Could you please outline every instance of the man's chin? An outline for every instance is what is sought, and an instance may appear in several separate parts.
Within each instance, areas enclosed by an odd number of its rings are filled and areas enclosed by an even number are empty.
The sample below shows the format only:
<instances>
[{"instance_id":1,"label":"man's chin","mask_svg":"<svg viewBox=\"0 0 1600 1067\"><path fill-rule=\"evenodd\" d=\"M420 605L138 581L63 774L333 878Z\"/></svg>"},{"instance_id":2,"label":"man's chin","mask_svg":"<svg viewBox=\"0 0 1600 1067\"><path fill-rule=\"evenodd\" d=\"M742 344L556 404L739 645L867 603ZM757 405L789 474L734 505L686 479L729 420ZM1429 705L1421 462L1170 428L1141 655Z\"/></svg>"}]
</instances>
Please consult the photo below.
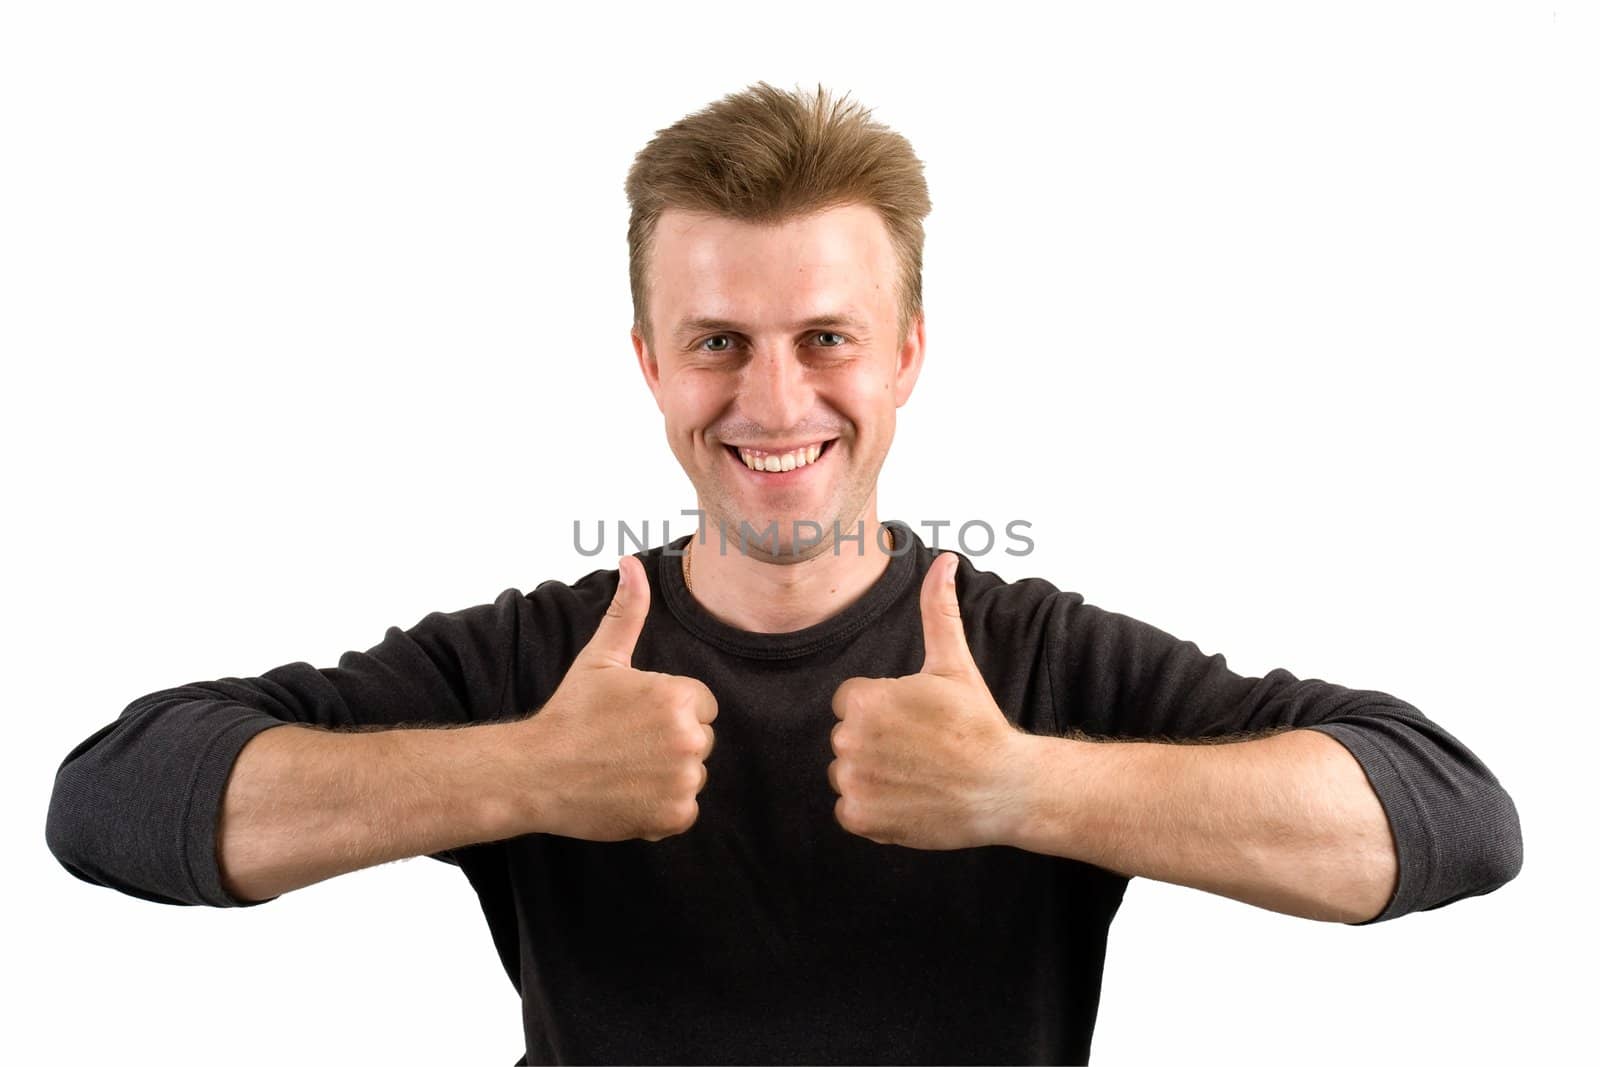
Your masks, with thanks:
<instances>
[{"instance_id":1,"label":"man's chin","mask_svg":"<svg viewBox=\"0 0 1600 1067\"><path fill-rule=\"evenodd\" d=\"M835 518L823 519L807 515L776 515L725 517L719 523L718 517L708 514L705 519L708 543L717 544L719 527L726 541L726 551L730 553L738 551L753 557L781 562L789 562L812 557L826 551Z\"/></svg>"}]
</instances>

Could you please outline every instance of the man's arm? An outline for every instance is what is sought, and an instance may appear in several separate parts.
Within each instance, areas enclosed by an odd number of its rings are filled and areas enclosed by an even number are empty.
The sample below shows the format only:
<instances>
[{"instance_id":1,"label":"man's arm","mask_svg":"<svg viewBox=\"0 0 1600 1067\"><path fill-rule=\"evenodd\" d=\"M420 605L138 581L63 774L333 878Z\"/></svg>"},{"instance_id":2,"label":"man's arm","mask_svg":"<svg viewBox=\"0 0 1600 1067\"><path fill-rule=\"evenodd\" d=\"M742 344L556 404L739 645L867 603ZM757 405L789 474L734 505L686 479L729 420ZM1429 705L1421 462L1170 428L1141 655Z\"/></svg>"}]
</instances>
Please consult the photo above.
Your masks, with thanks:
<instances>
[{"instance_id":1,"label":"man's arm","mask_svg":"<svg viewBox=\"0 0 1600 1067\"><path fill-rule=\"evenodd\" d=\"M1493 891L1516 877L1523 863L1520 820L1513 800L1492 772L1466 745L1414 706L1385 692L1352 688L1278 669L1250 678L1230 670L1225 660L1144 622L1087 604L1078 593L1056 592L1042 635L1049 686L1058 715L1056 737L1038 743L1027 795L1041 798L1025 836L1050 853L1099 856L1109 869L1192 885L1280 911L1358 924L1384 921ZM1389 832L1387 838L1377 827L1380 811Z\"/></svg>"},{"instance_id":2,"label":"man's arm","mask_svg":"<svg viewBox=\"0 0 1600 1067\"><path fill-rule=\"evenodd\" d=\"M141 696L69 752L57 770L46 822L46 844L65 869L85 881L159 903L227 907L262 904L259 893L298 883L320 870L354 869L398 846L392 822L387 843L341 840L331 823L301 846L293 818L320 816L273 780L294 781L349 815L367 806L350 831L412 801L419 787L437 797L454 794L439 763L473 758L468 747L489 736L473 732L483 725L524 717L517 665L539 654L559 655L556 622L534 618L527 597L509 588L493 602L449 613L433 612L407 631L391 626L382 642L365 652L346 652L333 668L295 661L253 677L194 682ZM434 818L416 839L454 847L480 832L481 813L461 812L459 824ZM231 876L258 899L242 899L223 884L221 858L223 801L233 790L228 848ZM348 732L409 726L470 726L470 730L408 730L400 739ZM389 776L410 776L410 797L377 797ZM267 846L288 848L297 859L281 870L260 855ZM292 766L297 754L316 758L315 767ZM243 767L234 766L247 746L255 753ZM280 730L286 723L323 729ZM415 781L418 772L433 776L430 784ZM377 767L363 760L384 752Z\"/></svg>"},{"instance_id":3,"label":"man's arm","mask_svg":"<svg viewBox=\"0 0 1600 1067\"><path fill-rule=\"evenodd\" d=\"M538 829L526 816L543 808L528 796L546 777L538 767L538 745L528 743L535 724L529 720L460 728L384 729L368 732L322 730L296 724L264 730L245 744L234 764L221 805L216 849L222 890L247 903L258 903L335 876L382 863L510 837Z\"/></svg>"},{"instance_id":4,"label":"man's arm","mask_svg":"<svg viewBox=\"0 0 1600 1067\"><path fill-rule=\"evenodd\" d=\"M1387 817L1361 766L1339 742L1314 730L1292 730L1227 744L1169 744L1150 742L1103 742L1071 737L1030 736L1018 775L1022 817L1006 843L1028 850L1087 862L1130 877L1140 876L1208 891L1271 910L1316 920L1358 923L1376 918L1392 898L1398 881L1398 861Z\"/></svg>"}]
</instances>

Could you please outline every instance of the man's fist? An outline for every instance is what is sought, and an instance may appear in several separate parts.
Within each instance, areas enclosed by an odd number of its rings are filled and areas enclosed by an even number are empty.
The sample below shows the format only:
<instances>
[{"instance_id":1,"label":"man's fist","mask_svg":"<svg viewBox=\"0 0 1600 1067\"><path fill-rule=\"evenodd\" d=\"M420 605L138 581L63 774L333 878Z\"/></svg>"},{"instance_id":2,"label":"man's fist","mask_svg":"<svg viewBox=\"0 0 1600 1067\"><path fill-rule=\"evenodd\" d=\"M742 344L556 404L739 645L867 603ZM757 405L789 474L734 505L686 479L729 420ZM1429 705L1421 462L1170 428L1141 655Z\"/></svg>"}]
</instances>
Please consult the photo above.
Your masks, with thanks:
<instances>
[{"instance_id":1,"label":"man's fist","mask_svg":"<svg viewBox=\"0 0 1600 1067\"><path fill-rule=\"evenodd\" d=\"M696 797L708 780L704 761L712 751L717 703L708 686L694 678L633 669L630 661L649 609L650 591L642 563L630 554L619 559L619 587L595 634L574 660L555 693L539 711L523 721L530 773L544 780L527 782L536 809L528 820L540 831L595 841L617 841L639 837L653 842L689 830L699 815Z\"/></svg>"},{"instance_id":2,"label":"man's fist","mask_svg":"<svg viewBox=\"0 0 1600 1067\"><path fill-rule=\"evenodd\" d=\"M1013 727L988 691L965 639L954 582L959 557L947 551L934 559L920 591L926 657L921 672L904 678L847 678L834 693L832 706L837 719L831 741L836 758L828 767L829 784L839 796L834 815L844 829L879 843L943 850L1002 843L1020 816L1021 790L1012 785L1025 734Z\"/></svg>"}]
</instances>

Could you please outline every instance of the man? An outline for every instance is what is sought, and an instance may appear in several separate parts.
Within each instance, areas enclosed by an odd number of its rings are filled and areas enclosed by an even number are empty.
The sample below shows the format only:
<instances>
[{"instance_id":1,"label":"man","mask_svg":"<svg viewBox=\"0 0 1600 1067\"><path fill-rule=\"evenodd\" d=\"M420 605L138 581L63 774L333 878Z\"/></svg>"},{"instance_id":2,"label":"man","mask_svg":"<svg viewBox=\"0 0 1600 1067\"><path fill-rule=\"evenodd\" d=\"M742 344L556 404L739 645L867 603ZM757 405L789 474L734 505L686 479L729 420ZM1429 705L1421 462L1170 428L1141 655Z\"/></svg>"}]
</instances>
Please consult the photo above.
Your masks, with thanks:
<instances>
[{"instance_id":1,"label":"man","mask_svg":"<svg viewBox=\"0 0 1600 1067\"><path fill-rule=\"evenodd\" d=\"M921 251L927 192L911 146L852 106L759 84L663 129L639 155L627 181L635 356L703 513L701 530L584 576L388 630L381 644L322 670L297 661L252 677L199 682L142 696L68 755L58 773L46 831L52 853L79 878L174 905L255 906L323 878L420 854L458 865L476 890L507 973L523 998L527 1062L1088 1062L1108 928L1132 875L1188 885L1292 915L1363 926L1494 890L1521 869L1517 810L1492 773L1460 742L1402 699L1276 671L1246 679L1193 645L1035 578L1009 583L876 513L876 479L922 366Z\"/></svg>"}]
</instances>

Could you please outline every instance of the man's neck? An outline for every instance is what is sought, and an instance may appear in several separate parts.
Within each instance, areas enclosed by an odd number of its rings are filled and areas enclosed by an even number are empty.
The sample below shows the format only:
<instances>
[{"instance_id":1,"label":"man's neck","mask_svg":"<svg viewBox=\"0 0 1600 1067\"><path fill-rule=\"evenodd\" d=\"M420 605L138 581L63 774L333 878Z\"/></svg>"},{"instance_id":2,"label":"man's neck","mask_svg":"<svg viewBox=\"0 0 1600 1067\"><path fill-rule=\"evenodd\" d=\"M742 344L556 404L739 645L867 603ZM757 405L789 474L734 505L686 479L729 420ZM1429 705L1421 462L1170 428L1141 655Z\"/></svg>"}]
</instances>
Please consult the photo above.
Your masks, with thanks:
<instances>
[{"instance_id":1,"label":"man's neck","mask_svg":"<svg viewBox=\"0 0 1600 1067\"><path fill-rule=\"evenodd\" d=\"M839 524L846 536L862 530L862 541L825 539L811 558L797 559L787 556L777 563L741 552L737 527L731 524L722 532L711 523L691 537L688 562L692 596L709 614L728 625L754 633L786 633L823 622L855 602L881 577L893 558L884 548L903 549L888 527L882 531L874 509L856 524Z\"/></svg>"}]
</instances>

